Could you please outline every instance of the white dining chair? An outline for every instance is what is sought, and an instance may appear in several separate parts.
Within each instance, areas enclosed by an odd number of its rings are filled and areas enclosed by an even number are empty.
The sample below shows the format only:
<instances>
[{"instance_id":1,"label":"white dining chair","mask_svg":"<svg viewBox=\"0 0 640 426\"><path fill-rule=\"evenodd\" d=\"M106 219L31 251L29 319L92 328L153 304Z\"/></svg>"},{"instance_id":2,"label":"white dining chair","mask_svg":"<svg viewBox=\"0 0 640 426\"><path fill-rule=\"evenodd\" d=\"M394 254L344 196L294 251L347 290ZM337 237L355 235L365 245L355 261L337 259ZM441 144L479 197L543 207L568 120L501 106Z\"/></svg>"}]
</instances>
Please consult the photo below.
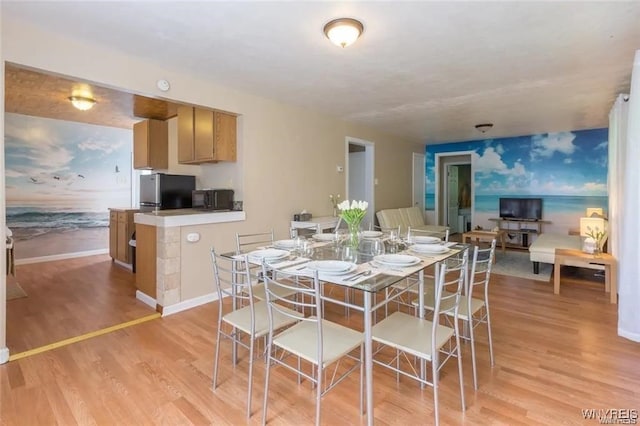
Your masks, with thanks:
<instances>
[{"instance_id":1,"label":"white dining chair","mask_svg":"<svg viewBox=\"0 0 640 426\"><path fill-rule=\"evenodd\" d=\"M217 332L212 387L215 392L218 386L218 372L221 338L231 339L233 345L240 345L249 351L249 369L246 416L251 417L253 366L255 355L254 347L256 340L267 335L270 325L276 330L294 324L302 315L284 308L269 319L268 309L265 301L256 302L252 293L252 287L249 283L249 270L246 256L241 256L239 260L217 255L211 248L211 256L218 299L218 309ZM235 270L233 265L238 262L244 263L244 268L239 271ZM245 303L230 303L232 300L242 299ZM244 274L246 279L238 279L237 274ZM244 335L248 341L243 340Z\"/></svg>"},{"instance_id":2,"label":"white dining chair","mask_svg":"<svg viewBox=\"0 0 640 426\"><path fill-rule=\"evenodd\" d=\"M278 366L297 373L299 385L301 376L313 382L316 392L316 403L315 424L320 425L322 396L356 370L360 370L360 413L363 413L363 333L324 319L322 306L324 299L316 270L311 285L306 288L299 288L296 283L301 274L289 272L271 267L265 263L262 268L265 279L269 319L269 328L267 348L267 364L265 376L265 386L262 424L266 424L271 369ZM310 309L310 316L302 319L294 325L281 331L277 331L275 318L280 314L289 316L291 311L302 311ZM304 293L309 297L289 299L278 296L281 292L280 288L291 289ZM312 368L310 374L303 364L310 364ZM287 362L290 356L297 359L292 362ZM330 381L325 383L326 376L330 377Z\"/></svg>"},{"instance_id":3,"label":"white dining chair","mask_svg":"<svg viewBox=\"0 0 640 426\"><path fill-rule=\"evenodd\" d=\"M462 363L457 316L466 273L466 255L456 267L449 268L443 263L436 277L435 288L435 304L432 320L423 319L404 312L396 311L372 327L372 340L383 347L377 351L373 361L396 372L398 382L400 374L433 387L435 425L439 425L439 406L438 397L439 375L441 369L450 358L457 358L462 412L465 410L465 404ZM452 327L440 324L440 316L452 314L455 320ZM431 363L431 382L422 370L422 360ZM386 348L392 349L396 354L390 356ZM440 361L442 355L444 360Z\"/></svg>"},{"instance_id":4,"label":"white dining chair","mask_svg":"<svg viewBox=\"0 0 640 426\"><path fill-rule=\"evenodd\" d=\"M261 247L269 247L274 245L274 233L273 229L269 231L244 234L236 233L236 252L245 254L253 250L259 249ZM262 270L261 265L253 265L249 264L250 276L252 284L253 297L254 297L260 300L266 300L264 284L262 277ZM282 296L289 296L295 293L293 292L286 292L288 293ZM240 267L242 265L236 265L236 267Z\"/></svg>"},{"instance_id":5,"label":"white dining chair","mask_svg":"<svg viewBox=\"0 0 640 426\"><path fill-rule=\"evenodd\" d=\"M461 338L470 341L472 357L472 365L474 384L474 389L478 390L477 375L477 365L475 347L475 328L482 323L487 325L488 342L491 366L495 366L492 341L488 291L492 265L495 257L496 240L493 239L489 248L481 249L475 245L472 257L471 268L460 303L457 319L463 322L468 334L462 333ZM426 290L424 300L424 307L431 312L434 308L434 295ZM419 302L415 298L412 303L417 308ZM475 288L477 296L473 298ZM483 292L477 295L478 290ZM452 318L451 312L448 318Z\"/></svg>"}]
</instances>

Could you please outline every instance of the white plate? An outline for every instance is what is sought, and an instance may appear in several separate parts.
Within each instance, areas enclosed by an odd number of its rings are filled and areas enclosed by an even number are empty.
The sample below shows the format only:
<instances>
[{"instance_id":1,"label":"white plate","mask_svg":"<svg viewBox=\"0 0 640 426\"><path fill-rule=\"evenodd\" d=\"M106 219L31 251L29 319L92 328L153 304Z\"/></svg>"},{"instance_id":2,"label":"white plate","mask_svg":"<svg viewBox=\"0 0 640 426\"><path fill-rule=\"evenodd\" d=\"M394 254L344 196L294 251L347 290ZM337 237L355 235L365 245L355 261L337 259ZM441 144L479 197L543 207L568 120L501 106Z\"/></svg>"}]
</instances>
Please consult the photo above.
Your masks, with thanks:
<instances>
[{"instance_id":1,"label":"white plate","mask_svg":"<svg viewBox=\"0 0 640 426\"><path fill-rule=\"evenodd\" d=\"M362 230L361 235L363 238L377 238L382 236L383 234L382 232L378 231L363 231Z\"/></svg>"},{"instance_id":2,"label":"white plate","mask_svg":"<svg viewBox=\"0 0 640 426\"><path fill-rule=\"evenodd\" d=\"M450 249L445 246L437 244L415 244L410 246L410 250L417 253L446 253Z\"/></svg>"},{"instance_id":3,"label":"white plate","mask_svg":"<svg viewBox=\"0 0 640 426\"><path fill-rule=\"evenodd\" d=\"M289 256L289 252L285 250L275 249L262 249L260 250L256 250L249 253L248 252L248 256L251 260L260 262L264 259L271 261L281 259L285 257Z\"/></svg>"},{"instance_id":4,"label":"white plate","mask_svg":"<svg viewBox=\"0 0 640 426\"><path fill-rule=\"evenodd\" d=\"M319 234L315 234L311 237L315 240L320 241L334 241L335 237L335 235L331 233L321 233Z\"/></svg>"},{"instance_id":5,"label":"white plate","mask_svg":"<svg viewBox=\"0 0 640 426\"><path fill-rule=\"evenodd\" d=\"M411 236L410 243L421 244L438 244L442 242L440 238L428 236Z\"/></svg>"},{"instance_id":6,"label":"white plate","mask_svg":"<svg viewBox=\"0 0 640 426\"><path fill-rule=\"evenodd\" d=\"M324 260L325 261L312 261L307 264L307 268L311 270L316 270L321 273L337 275L345 274L353 270L356 266L354 263L342 261Z\"/></svg>"},{"instance_id":7,"label":"white plate","mask_svg":"<svg viewBox=\"0 0 640 426\"><path fill-rule=\"evenodd\" d=\"M274 242L274 247L282 249L288 249L290 250L295 248L295 240L291 239L287 239L289 240L279 240Z\"/></svg>"},{"instance_id":8,"label":"white plate","mask_svg":"<svg viewBox=\"0 0 640 426\"><path fill-rule=\"evenodd\" d=\"M379 255L374 257L375 261L383 264L399 266L409 266L417 264L421 262L421 260L415 256L398 254L388 254L384 255Z\"/></svg>"}]
</instances>

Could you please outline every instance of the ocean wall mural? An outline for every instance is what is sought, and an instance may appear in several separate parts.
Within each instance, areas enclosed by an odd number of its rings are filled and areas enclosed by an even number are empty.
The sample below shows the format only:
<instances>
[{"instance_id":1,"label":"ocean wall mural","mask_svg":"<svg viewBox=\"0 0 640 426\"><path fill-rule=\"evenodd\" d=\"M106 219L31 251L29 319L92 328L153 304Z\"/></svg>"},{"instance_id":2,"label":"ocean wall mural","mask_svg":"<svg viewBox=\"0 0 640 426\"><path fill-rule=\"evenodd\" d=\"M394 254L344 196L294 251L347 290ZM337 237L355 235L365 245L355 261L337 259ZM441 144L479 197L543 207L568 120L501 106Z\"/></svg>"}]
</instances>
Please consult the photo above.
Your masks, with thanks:
<instances>
[{"instance_id":1,"label":"ocean wall mural","mask_svg":"<svg viewBox=\"0 0 640 426\"><path fill-rule=\"evenodd\" d=\"M471 151L471 156L474 192L472 204L473 226L481 226L486 229L496 225L488 219L499 217L499 197L534 197L543 199L543 219L552 223L544 226L544 232L565 232L579 227L579 218L584 216L587 207L600 207L607 211L608 205L607 188L608 128L589 130L539 134L535 135L432 145L426 146L426 184L425 205L427 210L435 210L435 154Z\"/></svg>"},{"instance_id":2,"label":"ocean wall mural","mask_svg":"<svg viewBox=\"0 0 640 426\"><path fill-rule=\"evenodd\" d=\"M131 174L132 130L5 113L5 187L7 227L11 230L15 241L15 256L20 259L56 255L108 248L108 207L127 207L131 205Z\"/></svg>"}]
</instances>

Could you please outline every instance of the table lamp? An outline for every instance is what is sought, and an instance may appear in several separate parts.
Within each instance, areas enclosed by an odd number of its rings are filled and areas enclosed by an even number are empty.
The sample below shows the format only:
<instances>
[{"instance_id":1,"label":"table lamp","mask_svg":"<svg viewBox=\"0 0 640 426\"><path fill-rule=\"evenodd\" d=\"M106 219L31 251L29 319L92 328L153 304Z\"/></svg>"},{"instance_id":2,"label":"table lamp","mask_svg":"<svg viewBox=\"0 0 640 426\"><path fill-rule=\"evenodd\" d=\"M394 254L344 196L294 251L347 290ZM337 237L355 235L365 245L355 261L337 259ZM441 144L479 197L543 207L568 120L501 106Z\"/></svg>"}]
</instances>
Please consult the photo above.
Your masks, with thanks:
<instances>
[{"instance_id":1,"label":"table lamp","mask_svg":"<svg viewBox=\"0 0 640 426\"><path fill-rule=\"evenodd\" d=\"M604 217L604 212L603 208L587 208L586 211L586 216L587 218L594 217Z\"/></svg>"},{"instance_id":2,"label":"table lamp","mask_svg":"<svg viewBox=\"0 0 640 426\"><path fill-rule=\"evenodd\" d=\"M602 217L592 216L594 217L586 217L580 218L580 235L586 237L583 243L583 251L592 254L596 254L600 252L606 236L607 230L607 221Z\"/></svg>"}]
</instances>

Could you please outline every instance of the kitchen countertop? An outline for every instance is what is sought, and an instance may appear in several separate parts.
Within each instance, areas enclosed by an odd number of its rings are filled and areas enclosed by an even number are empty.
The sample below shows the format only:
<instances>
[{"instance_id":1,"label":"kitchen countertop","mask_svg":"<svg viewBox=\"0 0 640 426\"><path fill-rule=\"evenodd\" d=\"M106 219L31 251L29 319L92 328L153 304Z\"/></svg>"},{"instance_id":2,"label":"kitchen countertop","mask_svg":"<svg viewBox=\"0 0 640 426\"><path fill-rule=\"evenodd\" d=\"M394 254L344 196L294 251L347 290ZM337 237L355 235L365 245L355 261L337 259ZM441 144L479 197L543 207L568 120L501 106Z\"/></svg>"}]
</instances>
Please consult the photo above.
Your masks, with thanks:
<instances>
[{"instance_id":1,"label":"kitchen countertop","mask_svg":"<svg viewBox=\"0 0 640 426\"><path fill-rule=\"evenodd\" d=\"M195 209L172 209L168 210L162 210L153 212L137 213L134 216L134 223L139 224L161 227L170 227L196 225L231 222L242 221L246 220L246 215L244 211L210 211Z\"/></svg>"}]
</instances>

